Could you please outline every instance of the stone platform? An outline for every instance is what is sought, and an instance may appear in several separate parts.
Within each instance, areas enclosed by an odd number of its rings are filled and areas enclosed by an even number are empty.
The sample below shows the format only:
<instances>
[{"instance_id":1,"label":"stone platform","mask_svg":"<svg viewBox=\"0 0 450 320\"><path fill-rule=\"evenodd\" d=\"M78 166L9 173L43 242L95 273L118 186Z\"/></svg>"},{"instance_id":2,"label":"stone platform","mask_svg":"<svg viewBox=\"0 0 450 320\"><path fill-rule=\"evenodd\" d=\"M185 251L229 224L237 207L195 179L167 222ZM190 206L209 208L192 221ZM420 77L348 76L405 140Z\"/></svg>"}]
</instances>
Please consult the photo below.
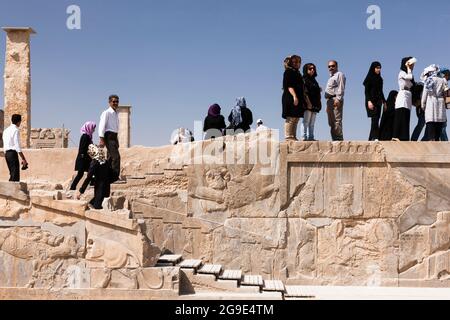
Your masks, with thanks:
<instances>
[{"instance_id":1,"label":"stone platform","mask_svg":"<svg viewBox=\"0 0 450 320\"><path fill-rule=\"evenodd\" d=\"M0 287L16 289L0 289L0 298L27 295L26 290L55 290L72 297L69 290L77 290L81 295L108 296L122 298L115 290L142 291L142 297L169 299L202 297L206 291L225 295L268 297L272 288L272 298L288 299L290 287L305 286L416 287L450 288L450 143L378 142L302 142L280 143L271 140L271 135L252 135L228 137L221 141L155 148L136 147L122 150L122 174L128 178L126 183L113 185L113 193L102 211L87 210L86 204L93 191L89 190L82 201L73 201L64 189L69 186L77 150L25 150L31 168L23 174L24 185L0 184ZM165 254L181 255L181 260L173 263L158 260ZM0 180L7 180L7 165L0 165ZM197 268L187 270L179 263L184 262ZM256 286L246 286L246 279L254 279ZM213 274L201 274L204 265L214 265L203 269Z\"/></svg>"}]
</instances>

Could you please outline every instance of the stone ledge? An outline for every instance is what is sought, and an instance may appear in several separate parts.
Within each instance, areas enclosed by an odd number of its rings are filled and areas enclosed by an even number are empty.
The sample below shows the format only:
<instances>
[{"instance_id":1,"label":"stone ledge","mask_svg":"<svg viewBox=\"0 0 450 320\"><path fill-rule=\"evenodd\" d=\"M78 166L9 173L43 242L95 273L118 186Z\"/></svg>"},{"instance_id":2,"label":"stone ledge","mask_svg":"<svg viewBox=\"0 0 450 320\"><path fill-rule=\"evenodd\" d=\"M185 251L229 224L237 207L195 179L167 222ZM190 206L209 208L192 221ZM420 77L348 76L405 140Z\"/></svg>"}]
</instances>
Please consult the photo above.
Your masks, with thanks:
<instances>
[{"instance_id":1,"label":"stone ledge","mask_svg":"<svg viewBox=\"0 0 450 320\"><path fill-rule=\"evenodd\" d=\"M84 218L87 206L87 202L82 201L70 200L54 200L44 197L31 196L31 202L33 205L52 209L58 211L63 212L70 215L75 215Z\"/></svg>"},{"instance_id":2,"label":"stone ledge","mask_svg":"<svg viewBox=\"0 0 450 320\"><path fill-rule=\"evenodd\" d=\"M129 230L134 231L138 230L138 224L136 220L132 219L125 219L114 215L114 212L110 212L109 214L105 214L105 212L101 210L89 210L85 212L85 216L87 219L118 227Z\"/></svg>"},{"instance_id":3,"label":"stone ledge","mask_svg":"<svg viewBox=\"0 0 450 320\"><path fill-rule=\"evenodd\" d=\"M27 185L26 183L16 182L5 182L1 181L0 184L0 197L9 198L10 198L24 202L26 202L30 199L27 193Z\"/></svg>"}]
</instances>

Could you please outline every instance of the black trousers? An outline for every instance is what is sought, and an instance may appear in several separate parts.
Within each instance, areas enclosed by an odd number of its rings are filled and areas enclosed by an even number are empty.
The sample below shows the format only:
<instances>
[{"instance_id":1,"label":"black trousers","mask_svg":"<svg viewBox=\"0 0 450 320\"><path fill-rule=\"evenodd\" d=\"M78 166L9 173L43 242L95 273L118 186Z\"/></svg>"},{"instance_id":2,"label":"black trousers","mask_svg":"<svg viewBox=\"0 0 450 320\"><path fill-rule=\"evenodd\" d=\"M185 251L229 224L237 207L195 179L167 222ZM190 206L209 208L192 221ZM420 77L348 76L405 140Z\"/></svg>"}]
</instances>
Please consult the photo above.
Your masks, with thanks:
<instances>
[{"instance_id":1,"label":"black trousers","mask_svg":"<svg viewBox=\"0 0 450 320\"><path fill-rule=\"evenodd\" d=\"M77 188L77 186L81 179L83 178L84 174L84 170L81 170L77 172L77 174L72 183L70 190L76 190Z\"/></svg>"},{"instance_id":2,"label":"black trousers","mask_svg":"<svg viewBox=\"0 0 450 320\"><path fill-rule=\"evenodd\" d=\"M393 137L398 139L401 141L409 141L410 137L410 120L411 112L409 109L405 108L399 108L395 110L394 131Z\"/></svg>"},{"instance_id":3,"label":"black trousers","mask_svg":"<svg viewBox=\"0 0 450 320\"><path fill-rule=\"evenodd\" d=\"M425 125L427 126L427 131L428 141L439 141L441 140L441 136L442 130L444 123L442 122L429 122Z\"/></svg>"},{"instance_id":4,"label":"black trousers","mask_svg":"<svg viewBox=\"0 0 450 320\"><path fill-rule=\"evenodd\" d=\"M104 137L105 143L108 153L108 157L111 163L112 173L113 171L113 177L111 177L111 181L114 182L118 180L120 175L121 159L119 151L119 146L118 137L117 133L110 132L106 132Z\"/></svg>"},{"instance_id":5,"label":"black trousers","mask_svg":"<svg viewBox=\"0 0 450 320\"><path fill-rule=\"evenodd\" d=\"M5 152L5 157L10 174L10 178L9 181L14 182L19 182L20 180L20 166L18 154L15 150L9 150Z\"/></svg>"},{"instance_id":6,"label":"black trousers","mask_svg":"<svg viewBox=\"0 0 450 320\"><path fill-rule=\"evenodd\" d=\"M96 177L94 189L94 198L89 203L96 209L103 209L102 205L104 198L110 197L110 191L111 177L110 179L111 171L108 163L103 165L96 165L94 173Z\"/></svg>"},{"instance_id":7,"label":"black trousers","mask_svg":"<svg viewBox=\"0 0 450 320\"><path fill-rule=\"evenodd\" d=\"M380 128L379 124L380 116L375 116L371 117L371 129L369 137L369 141L373 141L377 139L379 139L380 133Z\"/></svg>"}]
</instances>

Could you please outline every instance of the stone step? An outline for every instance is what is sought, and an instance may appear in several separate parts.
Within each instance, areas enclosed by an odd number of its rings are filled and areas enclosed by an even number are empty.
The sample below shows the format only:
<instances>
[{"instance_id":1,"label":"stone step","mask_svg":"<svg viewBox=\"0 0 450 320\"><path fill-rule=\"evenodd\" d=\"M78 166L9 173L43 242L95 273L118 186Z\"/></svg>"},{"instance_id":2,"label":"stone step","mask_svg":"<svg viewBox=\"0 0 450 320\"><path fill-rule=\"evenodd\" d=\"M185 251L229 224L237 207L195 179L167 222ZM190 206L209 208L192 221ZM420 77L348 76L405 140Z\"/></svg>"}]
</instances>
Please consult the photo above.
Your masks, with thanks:
<instances>
[{"instance_id":1,"label":"stone step","mask_svg":"<svg viewBox=\"0 0 450 320\"><path fill-rule=\"evenodd\" d=\"M224 270L223 274L222 275L221 274L219 278L223 280L236 280L240 282L242 279L242 271L240 270Z\"/></svg>"},{"instance_id":2,"label":"stone step","mask_svg":"<svg viewBox=\"0 0 450 320\"><path fill-rule=\"evenodd\" d=\"M203 263L203 261L202 260L190 259L189 260L185 260L181 262L178 266L183 269L192 269L196 270L200 268Z\"/></svg>"},{"instance_id":3,"label":"stone step","mask_svg":"<svg viewBox=\"0 0 450 320\"><path fill-rule=\"evenodd\" d=\"M179 263L182 259L182 255L164 255L159 258L158 263L164 264L169 263L173 265L175 265Z\"/></svg>"},{"instance_id":4,"label":"stone step","mask_svg":"<svg viewBox=\"0 0 450 320\"><path fill-rule=\"evenodd\" d=\"M264 283L263 291L270 291L281 292L285 292L285 287L282 281L278 280L265 280Z\"/></svg>"},{"instance_id":5,"label":"stone step","mask_svg":"<svg viewBox=\"0 0 450 320\"><path fill-rule=\"evenodd\" d=\"M302 286L290 286L288 285L284 287L286 291L285 293L285 297L290 298L315 298L315 296L311 291L306 288Z\"/></svg>"},{"instance_id":6,"label":"stone step","mask_svg":"<svg viewBox=\"0 0 450 320\"><path fill-rule=\"evenodd\" d=\"M264 283L262 276L258 275L245 275L243 280L241 283L241 285L246 286L256 286L261 287L265 284Z\"/></svg>"},{"instance_id":7,"label":"stone step","mask_svg":"<svg viewBox=\"0 0 450 320\"><path fill-rule=\"evenodd\" d=\"M217 276L215 277L219 276L222 270L222 265L205 264L207 265L203 265L203 267L198 270L198 273L203 274L211 274Z\"/></svg>"}]
</instances>

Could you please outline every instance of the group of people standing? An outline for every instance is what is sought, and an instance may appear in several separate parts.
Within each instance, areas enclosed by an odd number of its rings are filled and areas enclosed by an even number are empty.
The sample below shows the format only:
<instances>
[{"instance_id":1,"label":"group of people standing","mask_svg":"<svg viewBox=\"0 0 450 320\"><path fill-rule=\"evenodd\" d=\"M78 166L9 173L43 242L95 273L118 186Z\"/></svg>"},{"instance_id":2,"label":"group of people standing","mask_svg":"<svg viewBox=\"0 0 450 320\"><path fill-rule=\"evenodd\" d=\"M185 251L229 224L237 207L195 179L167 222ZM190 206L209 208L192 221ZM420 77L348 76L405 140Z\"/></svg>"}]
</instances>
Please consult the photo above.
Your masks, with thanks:
<instances>
[{"instance_id":1,"label":"group of people standing","mask_svg":"<svg viewBox=\"0 0 450 320\"><path fill-rule=\"evenodd\" d=\"M382 67L380 62L373 62L363 83L365 90L365 106L367 115L371 120L371 127L368 141L386 140L403 141L418 140L421 132L426 122L426 129L423 141L431 141L448 140L446 134L446 99L449 95L448 81L450 73L448 69L433 65L425 69L421 76L422 84L415 82L413 72L417 59L410 57L404 57L402 61L398 79L399 91L391 91L387 100L384 94L381 72ZM317 68L313 63L307 63L303 69L303 76L300 72L302 58L296 54L286 58L284 62L285 70L283 80L282 116L285 121L285 136L287 141L297 141L297 129L299 121L303 117L303 141L314 141L314 125L317 115L322 109L321 98L322 90L317 81ZM344 140L342 123L346 78L344 74L338 70L338 63L334 60L329 60L328 65L330 76L325 89L326 109L333 142ZM410 119L411 109L415 105L419 122L410 139Z\"/></svg>"},{"instance_id":2,"label":"group of people standing","mask_svg":"<svg viewBox=\"0 0 450 320\"><path fill-rule=\"evenodd\" d=\"M86 172L87 176L82 185L76 197L78 200L90 184L94 186L94 197L89 204L95 209L102 209L102 205L104 198L110 197L110 185L120 179L120 165L121 159L119 149L118 135L119 125L119 120L117 112L119 105L119 98L116 94L109 97L109 108L103 112L100 118L99 129L99 144L98 146L93 143L93 135L97 126L95 122L86 122L82 127L78 153L75 164L75 170L77 173L71 185L70 190L74 191ZM104 147L106 147L108 156L106 158Z\"/></svg>"},{"instance_id":3,"label":"group of people standing","mask_svg":"<svg viewBox=\"0 0 450 320\"><path fill-rule=\"evenodd\" d=\"M297 130L300 119L303 118L303 141L315 141L314 134L315 123L317 115L322 109L321 94L322 96L322 89L316 80L317 76L317 69L314 63L306 63L303 69L303 77L300 71L302 61L301 57L297 55L286 57L284 64L285 70L283 80L282 116L285 121L285 137L287 141L298 141L297 136ZM338 70L338 62L334 60L330 60L328 64L330 75L325 91L326 107L331 134L333 141L341 141L344 140L342 123L346 78L344 74Z\"/></svg>"}]
</instances>

